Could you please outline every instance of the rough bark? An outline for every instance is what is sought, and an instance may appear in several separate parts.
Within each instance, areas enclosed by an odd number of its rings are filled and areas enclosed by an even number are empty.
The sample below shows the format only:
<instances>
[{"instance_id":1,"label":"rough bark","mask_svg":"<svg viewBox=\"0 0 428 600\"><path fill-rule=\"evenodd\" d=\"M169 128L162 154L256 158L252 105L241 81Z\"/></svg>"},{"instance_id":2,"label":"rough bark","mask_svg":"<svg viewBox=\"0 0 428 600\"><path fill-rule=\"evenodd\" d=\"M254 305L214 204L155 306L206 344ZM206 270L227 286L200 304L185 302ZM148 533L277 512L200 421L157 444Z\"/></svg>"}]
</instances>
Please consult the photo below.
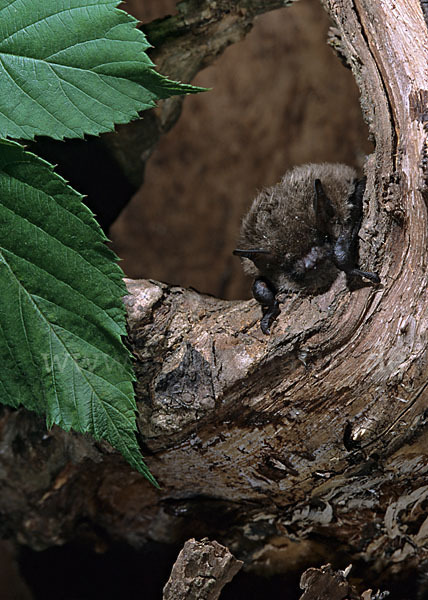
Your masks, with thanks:
<instances>
[{"instance_id":1,"label":"rough bark","mask_svg":"<svg viewBox=\"0 0 428 600\"><path fill-rule=\"evenodd\" d=\"M381 600L387 596L388 592L383 593L379 591L374 594L370 588L360 595L351 583L347 579L351 566L343 571L341 570L334 572L330 565L325 565L318 569L312 568L304 572L301 578L300 587L305 591L299 600Z\"/></svg>"},{"instance_id":2,"label":"rough bark","mask_svg":"<svg viewBox=\"0 0 428 600\"><path fill-rule=\"evenodd\" d=\"M228 549L214 541L205 538L199 542L194 539L189 540L185 543L174 564L169 579L163 590L163 600L217 600L223 588L242 567L243 563L235 559ZM352 564L343 570L334 571L329 564L318 568L310 568L303 573L300 579L300 589L304 591L299 600L382 600L389 595L388 591L383 592L379 590L374 593L370 588L360 595L347 578L352 569Z\"/></svg>"},{"instance_id":3,"label":"rough bark","mask_svg":"<svg viewBox=\"0 0 428 600\"><path fill-rule=\"evenodd\" d=\"M163 590L163 600L218 600L223 587L229 582L240 569L243 563L235 559L228 549L214 541L205 538L198 543L195 539L187 540L174 565L169 579Z\"/></svg>"},{"instance_id":4,"label":"rough bark","mask_svg":"<svg viewBox=\"0 0 428 600\"><path fill-rule=\"evenodd\" d=\"M380 273L383 286L349 291L342 276L325 295L288 301L269 338L259 331L260 311L255 302L228 302L151 281L128 281L129 340L136 358L139 425L147 462L162 486L161 492L153 488L106 447L61 431L43 432L43 424L22 411L4 411L1 423L2 481L1 512L8 517L2 529L35 549L63 542L88 532L96 540L98 531L139 547L148 539L166 542L212 534L249 565L265 573L297 569L314 561L341 562L343 553L389 575L428 560L427 475L428 468L427 405L427 274L426 263L428 158L427 153L427 29L418 0L378 0L323 0L336 25L335 40L359 84L364 114L377 146L365 165L368 179L364 222L361 232L360 265Z\"/></svg>"}]
</instances>

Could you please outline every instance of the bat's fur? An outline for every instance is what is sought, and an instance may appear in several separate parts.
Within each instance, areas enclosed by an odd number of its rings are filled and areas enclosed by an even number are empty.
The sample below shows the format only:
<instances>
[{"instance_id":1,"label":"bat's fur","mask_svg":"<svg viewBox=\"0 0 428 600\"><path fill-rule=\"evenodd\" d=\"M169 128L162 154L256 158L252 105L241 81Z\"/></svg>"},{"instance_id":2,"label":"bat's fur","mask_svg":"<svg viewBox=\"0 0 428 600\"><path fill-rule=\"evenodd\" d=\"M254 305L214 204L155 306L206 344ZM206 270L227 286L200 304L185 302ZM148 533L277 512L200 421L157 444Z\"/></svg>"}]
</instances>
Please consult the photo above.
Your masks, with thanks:
<instances>
[{"instance_id":1,"label":"bat's fur","mask_svg":"<svg viewBox=\"0 0 428 600\"><path fill-rule=\"evenodd\" d=\"M268 312L261 327L267 333L271 321L279 314L278 304L273 297L279 292L294 292L321 293L331 285L340 270L378 282L377 274L360 271L356 266L358 232L362 216L362 199L366 180L357 178L356 170L345 165L324 163L299 166L286 173L279 184L261 191L255 199L242 223L238 249L234 253L241 256L245 272L256 278L253 290L255 296Z\"/></svg>"}]
</instances>

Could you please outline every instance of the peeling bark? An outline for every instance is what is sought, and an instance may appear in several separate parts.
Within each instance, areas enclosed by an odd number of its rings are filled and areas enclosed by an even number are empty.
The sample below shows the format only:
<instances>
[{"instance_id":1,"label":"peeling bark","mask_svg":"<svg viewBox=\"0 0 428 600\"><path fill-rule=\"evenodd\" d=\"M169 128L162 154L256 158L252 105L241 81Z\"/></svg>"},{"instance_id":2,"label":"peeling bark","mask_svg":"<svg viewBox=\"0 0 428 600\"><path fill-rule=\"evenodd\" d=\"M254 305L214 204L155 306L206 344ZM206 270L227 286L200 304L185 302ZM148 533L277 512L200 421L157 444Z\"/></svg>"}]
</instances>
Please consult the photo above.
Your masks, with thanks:
<instances>
[{"instance_id":1,"label":"peeling bark","mask_svg":"<svg viewBox=\"0 0 428 600\"><path fill-rule=\"evenodd\" d=\"M193 539L186 542L174 565L169 579L163 590L163 600L218 600L223 587L229 582L240 569L243 563L235 559L228 549L214 541L210 541L206 538L199 542Z\"/></svg>"},{"instance_id":2,"label":"peeling bark","mask_svg":"<svg viewBox=\"0 0 428 600\"><path fill-rule=\"evenodd\" d=\"M329 564L318 569L313 568L309 569L303 573L300 583L301 589L305 590L300 600L381 600L389 595L389 592L379 592L373 593L371 589L367 590L360 596L353 585L348 582L347 577L348 573L351 569L351 565L344 571L336 571L335 573Z\"/></svg>"},{"instance_id":3,"label":"peeling bark","mask_svg":"<svg viewBox=\"0 0 428 600\"><path fill-rule=\"evenodd\" d=\"M316 297L289 299L268 338L259 331L260 310L254 301L228 302L152 281L128 281L129 340L136 359L139 428L148 465L163 487L157 492L106 446L55 429L44 433L42 424L22 411L3 411L1 426L2 493L0 510L8 519L2 530L36 548L62 543L89 529L96 540L96 529L138 547L148 539L169 542L212 534L255 570L268 573L301 568L314 560L339 561L343 553L389 575L424 564L428 559L428 546L427 325L427 126L428 52L427 29L419 1L358 0L323 0L336 25L335 38L360 87L362 107L377 148L368 159L365 219L361 232L360 266L380 273L383 286L349 291L341 275L327 293Z\"/></svg>"}]
</instances>

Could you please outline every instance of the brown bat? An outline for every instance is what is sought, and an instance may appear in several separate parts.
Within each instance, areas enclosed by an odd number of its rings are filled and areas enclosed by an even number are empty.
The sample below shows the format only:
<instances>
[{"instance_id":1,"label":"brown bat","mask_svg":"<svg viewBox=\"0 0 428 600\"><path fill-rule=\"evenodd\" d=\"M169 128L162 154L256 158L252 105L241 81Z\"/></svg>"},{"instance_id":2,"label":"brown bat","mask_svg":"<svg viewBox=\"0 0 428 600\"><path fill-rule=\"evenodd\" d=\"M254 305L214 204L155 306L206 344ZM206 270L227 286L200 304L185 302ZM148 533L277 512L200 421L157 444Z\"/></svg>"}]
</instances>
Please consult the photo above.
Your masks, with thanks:
<instances>
[{"instance_id":1,"label":"brown bat","mask_svg":"<svg viewBox=\"0 0 428 600\"><path fill-rule=\"evenodd\" d=\"M344 271L348 276L368 279L375 284L381 281L376 273L361 270L357 267L358 251L358 234L362 219L362 201L365 189L366 178L358 178L354 169L345 165L324 163L298 166L285 174L279 184L262 190L253 202L242 223L238 249L233 252L242 258L245 272L254 276L253 295L262 306L263 314L261 325L263 333L268 334L272 323L280 313L277 293L289 292L322 293L329 288L337 276L339 270Z\"/></svg>"}]
</instances>

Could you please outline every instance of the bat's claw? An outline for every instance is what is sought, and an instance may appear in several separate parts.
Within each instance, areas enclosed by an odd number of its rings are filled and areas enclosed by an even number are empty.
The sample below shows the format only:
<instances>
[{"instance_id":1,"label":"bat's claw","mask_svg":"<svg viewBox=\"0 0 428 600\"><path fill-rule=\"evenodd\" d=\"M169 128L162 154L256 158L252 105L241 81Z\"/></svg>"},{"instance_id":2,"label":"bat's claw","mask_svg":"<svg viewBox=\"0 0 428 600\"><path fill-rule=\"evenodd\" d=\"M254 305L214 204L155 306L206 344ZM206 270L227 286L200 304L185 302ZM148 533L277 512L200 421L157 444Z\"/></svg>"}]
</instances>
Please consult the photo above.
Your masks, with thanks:
<instances>
[{"instance_id":1,"label":"bat's claw","mask_svg":"<svg viewBox=\"0 0 428 600\"><path fill-rule=\"evenodd\" d=\"M262 332L266 335L270 335L270 328L273 322L276 320L280 313L279 304L277 300L275 300L274 304L267 307L263 307L263 316L261 320L260 325Z\"/></svg>"}]
</instances>

